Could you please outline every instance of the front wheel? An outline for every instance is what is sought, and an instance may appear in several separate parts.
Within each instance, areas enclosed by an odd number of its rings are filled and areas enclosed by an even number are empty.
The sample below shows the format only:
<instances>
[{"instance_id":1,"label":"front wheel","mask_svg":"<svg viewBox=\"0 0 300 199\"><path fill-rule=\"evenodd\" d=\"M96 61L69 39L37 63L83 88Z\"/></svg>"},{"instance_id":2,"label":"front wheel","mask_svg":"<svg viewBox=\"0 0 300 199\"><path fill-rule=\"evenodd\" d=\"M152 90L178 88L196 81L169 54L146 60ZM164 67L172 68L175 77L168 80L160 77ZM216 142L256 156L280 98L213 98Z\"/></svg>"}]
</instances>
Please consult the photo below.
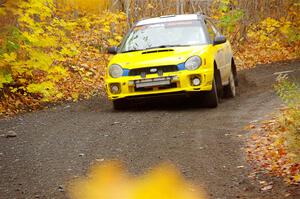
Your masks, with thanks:
<instances>
[{"instance_id":1,"label":"front wheel","mask_svg":"<svg viewBox=\"0 0 300 199\"><path fill-rule=\"evenodd\" d=\"M219 98L217 90L217 87L215 79L214 78L212 86L212 90L205 93L204 96L204 100L206 101L204 101L207 107L211 108L215 108L217 107L219 102Z\"/></svg>"},{"instance_id":2,"label":"front wheel","mask_svg":"<svg viewBox=\"0 0 300 199\"><path fill-rule=\"evenodd\" d=\"M229 78L229 84L224 87L224 91L225 97L230 98L234 98L236 95L236 85L235 81L236 83L232 70Z\"/></svg>"}]
</instances>

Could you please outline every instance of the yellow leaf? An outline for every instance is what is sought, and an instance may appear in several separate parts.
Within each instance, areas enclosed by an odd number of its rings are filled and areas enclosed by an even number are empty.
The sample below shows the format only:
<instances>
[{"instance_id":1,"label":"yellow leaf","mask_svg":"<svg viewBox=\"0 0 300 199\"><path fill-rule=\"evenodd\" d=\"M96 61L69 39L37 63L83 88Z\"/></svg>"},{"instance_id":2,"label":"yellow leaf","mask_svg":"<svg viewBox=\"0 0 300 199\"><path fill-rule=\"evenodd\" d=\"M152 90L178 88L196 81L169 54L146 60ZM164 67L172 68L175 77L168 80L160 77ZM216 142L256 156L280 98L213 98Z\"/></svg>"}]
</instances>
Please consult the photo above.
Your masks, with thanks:
<instances>
[{"instance_id":1,"label":"yellow leaf","mask_svg":"<svg viewBox=\"0 0 300 199\"><path fill-rule=\"evenodd\" d=\"M17 55L17 54L13 52L9 54L8 53L4 53L4 55L3 56L5 61L9 63L12 62L16 61Z\"/></svg>"},{"instance_id":2,"label":"yellow leaf","mask_svg":"<svg viewBox=\"0 0 300 199\"><path fill-rule=\"evenodd\" d=\"M295 176L294 177L295 182L300 182L300 174L298 174Z\"/></svg>"}]
</instances>

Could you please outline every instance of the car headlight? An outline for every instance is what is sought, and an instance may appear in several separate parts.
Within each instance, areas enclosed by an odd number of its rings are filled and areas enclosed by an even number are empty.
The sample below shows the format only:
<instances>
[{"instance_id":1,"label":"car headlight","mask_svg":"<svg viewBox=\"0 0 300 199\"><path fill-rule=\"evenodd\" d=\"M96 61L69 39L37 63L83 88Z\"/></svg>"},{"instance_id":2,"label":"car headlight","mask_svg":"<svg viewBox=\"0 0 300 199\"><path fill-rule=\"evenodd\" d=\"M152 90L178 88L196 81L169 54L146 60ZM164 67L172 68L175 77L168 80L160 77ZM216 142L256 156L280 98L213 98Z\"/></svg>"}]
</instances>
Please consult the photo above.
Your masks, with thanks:
<instances>
[{"instance_id":1,"label":"car headlight","mask_svg":"<svg viewBox=\"0 0 300 199\"><path fill-rule=\"evenodd\" d=\"M109 73L111 77L116 78L121 77L123 74L123 70L121 66L116 64L112 64L109 68Z\"/></svg>"},{"instance_id":2,"label":"car headlight","mask_svg":"<svg viewBox=\"0 0 300 199\"><path fill-rule=\"evenodd\" d=\"M188 70L195 70L199 68L201 66L202 62L201 58L198 56L192 56L194 57L190 57L185 63L185 68Z\"/></svg>"}]
</instances>

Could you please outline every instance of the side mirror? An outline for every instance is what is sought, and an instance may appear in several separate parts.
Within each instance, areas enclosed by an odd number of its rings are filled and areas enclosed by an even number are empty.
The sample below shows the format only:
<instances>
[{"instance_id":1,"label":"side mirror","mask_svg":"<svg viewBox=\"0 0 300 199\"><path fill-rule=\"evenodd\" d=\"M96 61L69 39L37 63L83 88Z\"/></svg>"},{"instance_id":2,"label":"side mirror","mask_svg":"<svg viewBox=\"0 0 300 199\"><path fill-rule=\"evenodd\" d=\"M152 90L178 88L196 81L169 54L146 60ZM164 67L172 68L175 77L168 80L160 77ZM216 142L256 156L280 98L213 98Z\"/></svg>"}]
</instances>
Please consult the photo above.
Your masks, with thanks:
<instances>
[{"instance_id":1,"label":"side mirror","mask_svg":"<svg viewBox=\"0 0 300 199\"><path fill-rule=\"evenodd\" d=\"M226 43L227 40L225 36L221 35L217 36L216 36L213 42L213 45L216 45Z\"/></svg>"},{"instance_id":2,"label":"side mirror","mask_svg":"<svg viewBox=\"0 0 300 199\"><path fill-rule=\"evenodd\" d=\"M113 55L117 54L118 51L118 47L114 46L113 47L109 47L107 52L110 54L114 54Z\"/></svg>"}]
</instances>

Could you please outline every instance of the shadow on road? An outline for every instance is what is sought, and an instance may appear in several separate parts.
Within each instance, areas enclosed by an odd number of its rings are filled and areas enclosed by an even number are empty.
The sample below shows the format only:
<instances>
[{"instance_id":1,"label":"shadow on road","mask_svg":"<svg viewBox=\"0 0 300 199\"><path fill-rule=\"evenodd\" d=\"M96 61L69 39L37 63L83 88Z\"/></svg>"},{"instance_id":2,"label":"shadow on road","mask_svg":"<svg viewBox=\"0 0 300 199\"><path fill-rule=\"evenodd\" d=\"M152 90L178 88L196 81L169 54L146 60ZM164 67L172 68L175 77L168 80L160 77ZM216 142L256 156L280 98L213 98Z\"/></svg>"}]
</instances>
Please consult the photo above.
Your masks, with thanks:
<instances>
[{"instance_id":1,"label":"shadow on road","mask_svg":"<svg viewBox=\"0 0 300 199\"><path fill-rule=\"evenodd\" d=\"M169 97L156 97L154 100L153 98L149 99L140 99L128 102L128 106L124 110L120 110L120 111L124 112L129 112L152 111L179 111L195 109L199 110L200 109L209 110L212 108L207 108L204 102L199 99L194 98L185 96L171 96L173 97L167 96ZM111 110L115 112L120 112L117 110L113 110L113 107Z\"/></svg>"}]
</instances>

